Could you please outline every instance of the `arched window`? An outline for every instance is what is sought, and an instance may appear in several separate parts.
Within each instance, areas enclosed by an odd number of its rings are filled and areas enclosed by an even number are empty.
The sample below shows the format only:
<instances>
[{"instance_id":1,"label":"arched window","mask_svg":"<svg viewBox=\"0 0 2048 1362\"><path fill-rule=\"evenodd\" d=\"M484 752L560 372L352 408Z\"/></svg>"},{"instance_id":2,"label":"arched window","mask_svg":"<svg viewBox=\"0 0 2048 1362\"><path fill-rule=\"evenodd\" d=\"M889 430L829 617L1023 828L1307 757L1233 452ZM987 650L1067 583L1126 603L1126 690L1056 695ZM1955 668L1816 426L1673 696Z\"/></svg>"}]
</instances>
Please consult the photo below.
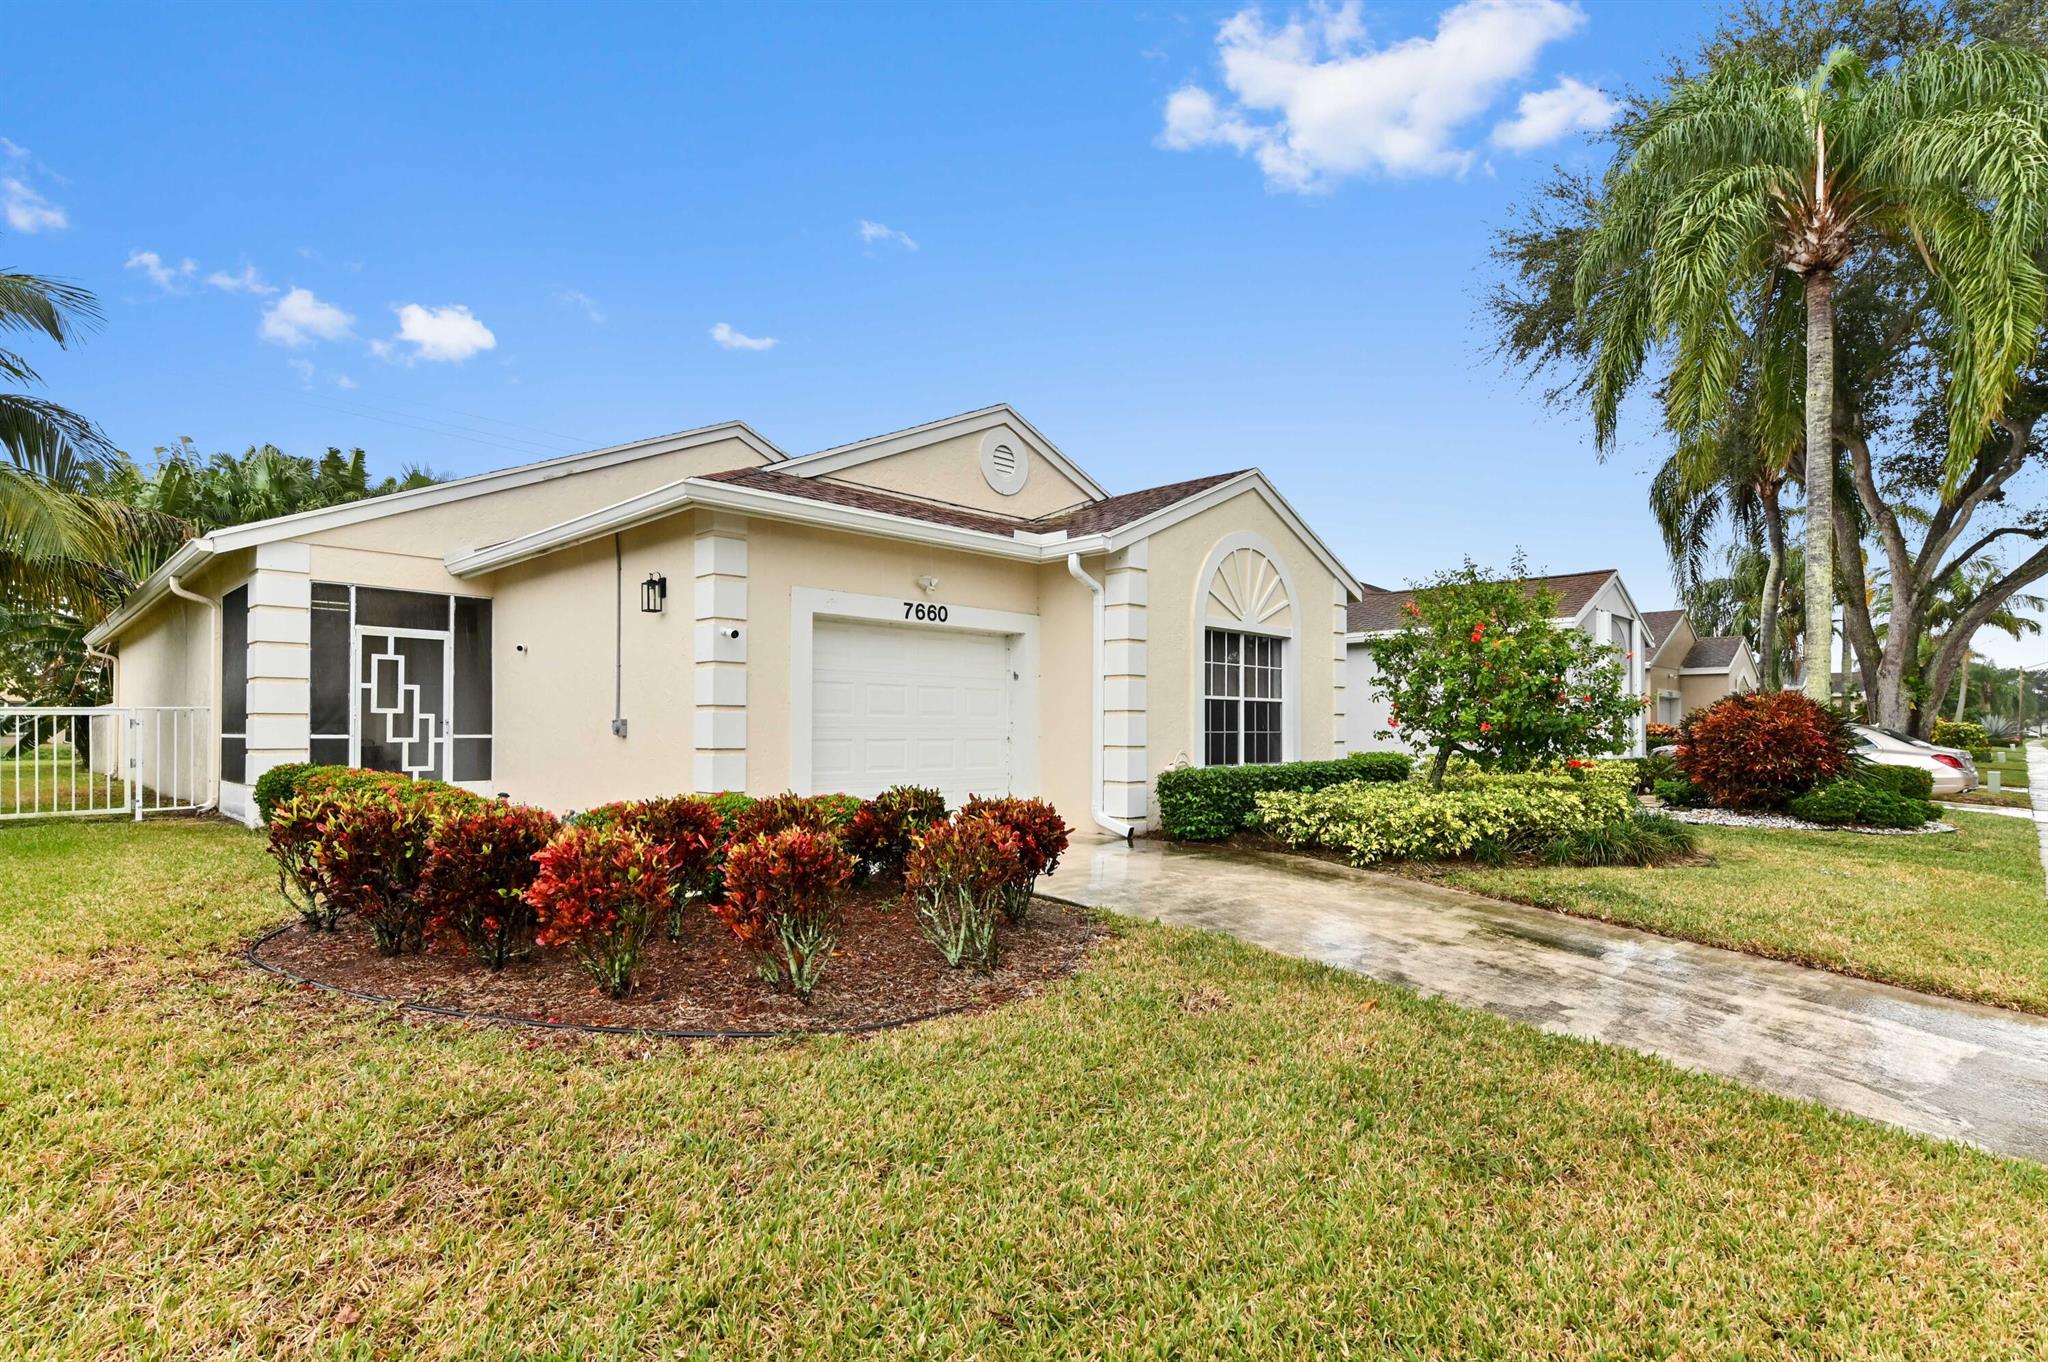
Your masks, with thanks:
<instances>
[{"instance_id":1,"label":"arched window","mask_svg":"<svg viewBox=\"0 0 2048 1362\"><path fill-rule=\"evenodd\" d=\"M1195 750L1204 766L1274 763L1294 759L1298 749L1299 638L1297 597L1286 568L1270 545L1255 535L1235 534L1216 544L1198 580L1196 617L1198 649L1196 660L1197 729Z\"/></svg>"}]
</instances>

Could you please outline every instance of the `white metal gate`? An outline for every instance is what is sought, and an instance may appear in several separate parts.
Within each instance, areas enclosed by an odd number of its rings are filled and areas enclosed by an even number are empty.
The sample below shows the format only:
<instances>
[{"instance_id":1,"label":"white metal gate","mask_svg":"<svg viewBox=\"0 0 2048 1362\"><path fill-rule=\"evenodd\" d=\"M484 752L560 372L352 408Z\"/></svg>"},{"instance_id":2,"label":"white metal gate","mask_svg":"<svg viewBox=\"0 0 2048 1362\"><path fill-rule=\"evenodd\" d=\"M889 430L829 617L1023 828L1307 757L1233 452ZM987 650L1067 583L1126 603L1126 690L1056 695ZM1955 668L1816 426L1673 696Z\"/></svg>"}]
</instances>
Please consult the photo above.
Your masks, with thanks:
<instances>
[{"instance_id":1,"label":"white metal gate","mask_svg":"<svg viewBox=\"0 0 2048 1362\"><path fill-rule=\"evenodd\" d=\"M145 813L195 811L211 802L213 735L207 706L145 706L141 707L0 707L0 820L43 817L125 815L139 820Z\"/></svg>"}]
</instances>

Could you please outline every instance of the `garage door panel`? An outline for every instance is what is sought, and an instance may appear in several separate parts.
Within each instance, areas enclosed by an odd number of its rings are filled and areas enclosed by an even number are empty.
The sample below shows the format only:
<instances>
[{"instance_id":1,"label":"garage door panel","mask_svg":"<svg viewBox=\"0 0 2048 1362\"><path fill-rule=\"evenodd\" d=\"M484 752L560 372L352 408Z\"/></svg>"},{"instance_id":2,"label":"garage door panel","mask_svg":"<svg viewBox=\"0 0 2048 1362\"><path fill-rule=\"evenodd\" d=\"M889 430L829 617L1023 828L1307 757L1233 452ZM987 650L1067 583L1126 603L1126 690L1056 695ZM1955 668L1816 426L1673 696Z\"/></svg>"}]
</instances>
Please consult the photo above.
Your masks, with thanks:
<instances>
[{"instance_id":1,"label":"garage door panel","mask_svg":"<svg viewBox=\"0 0 2048 1362\"><path fill-rule=\"evenodd\" d=\"M869 796L897 783L933 785L955 804L972 794L1003 794L1012 788L1015 755L1011 730L1014 688L1009 641L1002 636L819 618L813 627L812 790Z\"/></svg>"}]
</instances>

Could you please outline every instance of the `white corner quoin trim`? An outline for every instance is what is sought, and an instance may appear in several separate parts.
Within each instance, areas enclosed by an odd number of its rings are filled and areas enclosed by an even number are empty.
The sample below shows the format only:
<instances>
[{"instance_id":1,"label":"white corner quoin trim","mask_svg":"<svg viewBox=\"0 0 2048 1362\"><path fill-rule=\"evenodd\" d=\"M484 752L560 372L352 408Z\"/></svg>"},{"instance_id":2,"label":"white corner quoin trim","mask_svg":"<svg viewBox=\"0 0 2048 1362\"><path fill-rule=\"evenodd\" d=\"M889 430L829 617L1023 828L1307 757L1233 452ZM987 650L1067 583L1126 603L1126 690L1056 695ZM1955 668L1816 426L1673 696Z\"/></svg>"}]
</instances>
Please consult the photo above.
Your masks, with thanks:
<instances>
[{"instance_id":1,"label":"white corner quoin trim","mask_svg":"<svg viewBox=\"0 0 2048 1362\"><path fill-rule=\"evenodd\" d=\"M1305 604L1291 572L1278 549L1261 535L1247 531L1225 535L1213 546L1195 582L1190 657L1191 728L1185 739L1192 763L1206 767L1204 666L1206 661L1206 630L1211 627L1207 607L1211 581L1227 556L1244 548L1262 553L1278 575L1288 598L1290 627L1284 630L1247 622L1213 627L1283 639L1282 761L1300 760L1302 619Z\"/></svg>"},{"instance_id":2,"label":"white corner quoin trim","mask_svg":"<svg viewBox=\"0 0 2048 1362\"><path fill-rule=\"evenodd\" d=\"M1016 677L1013 699L1013 767L1018 793L1038 794L1039 616L942 602L948 606L946 622L903 623L905 599L798 586L791 590L790 653L790 696L791 788L800 793L812 793L814 634L818 618L871 622L932 631L993 634L1009 637L1011 665Z\"/></svg>"}]
</instances>

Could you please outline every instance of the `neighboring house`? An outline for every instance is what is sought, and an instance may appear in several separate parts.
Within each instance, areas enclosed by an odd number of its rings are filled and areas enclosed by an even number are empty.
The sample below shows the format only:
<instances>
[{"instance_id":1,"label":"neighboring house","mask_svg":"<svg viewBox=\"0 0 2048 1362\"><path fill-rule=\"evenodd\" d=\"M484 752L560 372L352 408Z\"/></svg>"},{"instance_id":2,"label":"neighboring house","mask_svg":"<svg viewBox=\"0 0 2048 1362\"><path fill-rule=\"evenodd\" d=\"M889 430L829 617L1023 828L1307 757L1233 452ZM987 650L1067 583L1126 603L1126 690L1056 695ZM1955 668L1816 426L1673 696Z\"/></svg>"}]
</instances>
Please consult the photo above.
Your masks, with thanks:
<instances>
[{"instance_id":1,"label":"neighboring house","mask_svg":"<svg viewBox=\"0 0 2048 1362\"><path fill-rule=\"evenodd\" d=\"M1653 640L1650 658L1649 690L1655 700L1650 715L1658 722L1675 725L1690 711L1702 708L1731 693L1753 690L1760 684L1756 661L1744 638L1737 636L1697 636L1685 610L1650 611L1643 617Z\"/></svg>"},{"instance_id":2,"label":"neighboring house","mask_svg":"<svg viewBox=\"0 0 2048 1362\"><path fill-rule=\"evenodd\" d=\"M732 422L213 533L188 543L90 636L114 656L116 705L210 705L218 765L210 778L222 811L248 818L253 780L282 761L342 762L433 777L561 810L681 789L872 793L901 782L934 785L955 802L971 793L1043 794L1075 822L1118 831L1151 820L1154 775L1176 764L1230 764L1337 755L1345 735L1345 610L1360 586L1258 470L1224 473L1113 497L1007 406L998 406L792 459L744 425Z\"/></svg>"},{"instance_id":3,"label":"neighboring house","mask_svg":"<svg viewBox=\"0 0 2048 1362\"><path fill-rule=\"evenodd\" d=\"M1547 589L1558 597L1557 625L1582 629L1596 642L1612 645L1625 665L1627 693L1637 696L1644 694L1648 631L1617 571L1612 569L1532 578L1532 585ZM1367 586L1347 613L1347 746L1349 750L1407 750L1405 743L1378 734L1387 731L1388 704L1374 695L1372 684L1378 673L1367 644L1369 639L1398 629L1402 607L1413 596L1413 591L1390 591ZM1643 732L1639 721L1623 754L1638 755L1643 751Z\"/></svg>"}]
</instances>

